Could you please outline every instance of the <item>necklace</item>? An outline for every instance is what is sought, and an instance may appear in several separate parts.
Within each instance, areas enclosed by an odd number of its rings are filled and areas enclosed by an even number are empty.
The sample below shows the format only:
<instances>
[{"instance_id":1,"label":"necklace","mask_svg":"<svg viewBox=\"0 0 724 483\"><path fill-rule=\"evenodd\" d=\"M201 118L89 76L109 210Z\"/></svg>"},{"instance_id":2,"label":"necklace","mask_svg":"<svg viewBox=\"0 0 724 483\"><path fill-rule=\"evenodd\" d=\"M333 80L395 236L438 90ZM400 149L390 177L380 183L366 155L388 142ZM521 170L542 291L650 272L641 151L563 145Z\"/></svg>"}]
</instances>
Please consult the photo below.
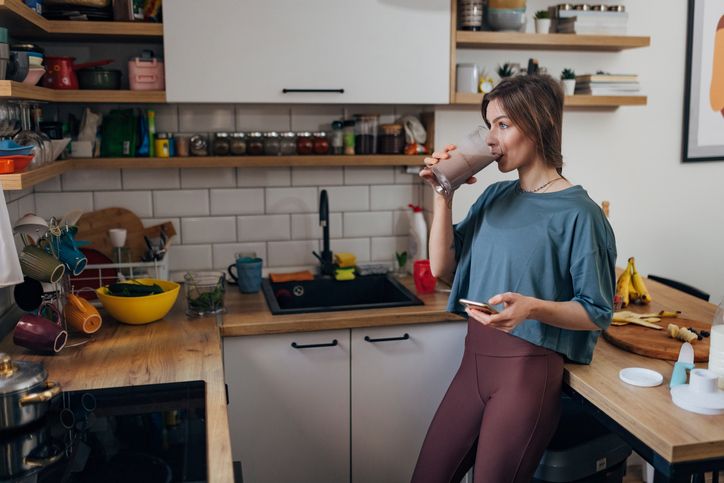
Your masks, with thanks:
<instances>
[{"instance_id":1,"label":"necklace","mask_svg":"<svg viewBox=\"0 0 724 483\"><path fill-rule=\"evenodd\" d=\"M519 182L519 187L522 192L529 193L535 193L545 188L554 182L558 180L563 178L559 176L550 180L537 188L530 190L523 189Z\"/></svg>"}]
</instances>

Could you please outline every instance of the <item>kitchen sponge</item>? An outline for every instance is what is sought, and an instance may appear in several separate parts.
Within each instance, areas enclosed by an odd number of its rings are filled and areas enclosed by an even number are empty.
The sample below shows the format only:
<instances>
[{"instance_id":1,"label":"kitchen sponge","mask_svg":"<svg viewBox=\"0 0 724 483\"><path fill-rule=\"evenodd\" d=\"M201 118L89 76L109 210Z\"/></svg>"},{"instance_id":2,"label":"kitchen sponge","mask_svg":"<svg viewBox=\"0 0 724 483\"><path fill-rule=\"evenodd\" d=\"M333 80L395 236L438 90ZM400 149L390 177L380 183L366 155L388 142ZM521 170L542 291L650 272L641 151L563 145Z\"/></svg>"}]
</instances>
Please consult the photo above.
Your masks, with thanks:
<instances>
[{"instance_id":1,"label":"kitchen sponge","mask_svg":"<svg viewBox=\"0 0 724 483\"><path fill-rule=\"evenodd\" d=\"M339 268L343 268L354 267L356 263L356 256L351 253L336 253L334 256L335 262Z\"/></svg>"}]
</instances>

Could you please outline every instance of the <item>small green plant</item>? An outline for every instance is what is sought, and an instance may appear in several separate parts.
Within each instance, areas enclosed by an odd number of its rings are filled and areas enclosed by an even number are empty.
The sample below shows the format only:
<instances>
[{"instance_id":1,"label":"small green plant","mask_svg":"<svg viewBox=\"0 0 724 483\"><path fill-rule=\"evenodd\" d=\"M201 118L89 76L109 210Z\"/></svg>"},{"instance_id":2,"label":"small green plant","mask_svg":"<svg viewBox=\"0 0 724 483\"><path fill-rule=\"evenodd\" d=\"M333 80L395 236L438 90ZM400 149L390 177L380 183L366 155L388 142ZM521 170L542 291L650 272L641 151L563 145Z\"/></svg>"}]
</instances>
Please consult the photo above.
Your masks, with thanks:
<instances>
[{"instance_id":1,"label":"small green plant","mask_svg":"<svg viewBox=\"0 0 724 483\"><path fill-rule=\"evenodd\" d=\"M512 76L514 73L512 66L510 63L505 63L503 64L498 66L497 71L497 72L500 77L500 78L504 78Z\"/></svg>"},{"instance_id":2,"label":"small green plant","mask_svg":"<svg viewBox=\"0 0 724 483\"><path fill-rule=\"evenodd\" d=\"M549 19L550 17L548 10L540 10L535 13L535 18L538 19Z\"/></svg>"},{"instance_id":3,"label":"small green plant","mask_svg":"<svg viewBox=\"0 0 724 483\"><path fill-rule=\"evenodd\" d=\"M403 269L406 265L408 255L406 251L402 251L404 252L397 252L395 253L397 261L398 267L398 269Z\"/></svg>"},{"instance_id":4,"label":"small green plant","mask_svg":"<svg viewBox=\"0 0 724 483\"><path fill-rule=\"evenodd\" d=\"M561 79L566 80L574 80L576 77L574 69L564 68L561 74Z\"/></svg>"}]
</instances>

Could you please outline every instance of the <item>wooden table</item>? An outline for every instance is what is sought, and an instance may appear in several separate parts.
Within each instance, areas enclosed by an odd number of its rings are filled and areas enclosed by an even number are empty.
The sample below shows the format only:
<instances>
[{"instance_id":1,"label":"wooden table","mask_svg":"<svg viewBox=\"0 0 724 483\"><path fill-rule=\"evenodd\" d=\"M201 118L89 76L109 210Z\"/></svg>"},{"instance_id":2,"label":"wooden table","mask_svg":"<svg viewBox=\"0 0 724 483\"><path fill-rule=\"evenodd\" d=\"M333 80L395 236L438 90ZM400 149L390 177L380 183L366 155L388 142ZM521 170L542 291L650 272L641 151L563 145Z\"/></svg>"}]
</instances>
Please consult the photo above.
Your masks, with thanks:
<instances>
[{"instance_id":1,"label":"wooden table","mask_svg":"<svg viewBox=\"0 0 724 483\"><path fill-rule=\"evenodd\" d=\"M724 468L724 415L710 416L700 415L683 410L672 402L668 386L674 362L649 358L624 351L613 346L601 337L595 350L592 365L567 364L565 368L564 381L571 395L590 410L606 426L621 436L647 461L655 467L657 481L690 481L690 475ZM687 318L711 323L716 306L697 298L653 281L646 281L654 302L648 306L628 308L633 311L650 312L661 310L682 310ZM664 384L653 388L640 388L623 383L618 376L619 371L627 367L646 367L657 371L664 376ZM707 368L705 363L696 366Z\"/></svg>"}]
</instances>

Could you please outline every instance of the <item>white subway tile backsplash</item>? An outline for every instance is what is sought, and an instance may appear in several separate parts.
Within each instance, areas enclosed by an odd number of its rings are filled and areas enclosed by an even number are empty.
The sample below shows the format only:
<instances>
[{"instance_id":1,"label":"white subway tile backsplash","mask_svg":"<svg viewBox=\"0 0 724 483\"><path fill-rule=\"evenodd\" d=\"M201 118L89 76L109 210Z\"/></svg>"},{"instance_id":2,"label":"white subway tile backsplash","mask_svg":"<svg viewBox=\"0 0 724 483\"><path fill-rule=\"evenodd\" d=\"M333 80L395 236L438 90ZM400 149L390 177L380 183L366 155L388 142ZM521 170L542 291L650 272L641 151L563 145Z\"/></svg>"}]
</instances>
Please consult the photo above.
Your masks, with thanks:
<instances>
[{"instance_id":1,"label":"white subway tile backsplash","mask_svg":"<svg viewBox=\"0 0 724 483\"><path fill-rule=\"evenodd\" d=\"M191 168L189 169L181 169L181 188L213 188L236 187L236 174L234 168Z\"/></svg>"},{"instance_id":2,"label":"white subway tile backsplash","mask_svg":"<svg viewBox=\"0 0 724 483\"><path fill-rule=\"evenodd\" d=\"M178 113L179 105L175 104L157 104L149 107L156 112L155 121L156 132L170 132L175 133L180 131L179 126L179 117Z\"/></svg>"},{"instance_id":3,"label":"white subway tile backsplash","mask_svg":"<svg viewBox=\"0 0 724 483\"><path fill-rule=\"evenodd\" d=\"M175 190L171 191L153 191L154 217L177 216L203 216L209 214L209 195L208 190Z\"/></svg>"},{"instance_id":4,"label":"white subway tile backsplash","mask_svg":"<svg viewBox=\"0 0 724 483\"><path fill-rule=\"evenodd\" d=\"M267 264L266 255L266 243L260 242L252 243L215 244L212 246L213 252L213 268L218 269L225 270L230 264L235 263L235 258L237 253L255 253L257 257L262 258L265 266Z\"/></svg>"},{"instance_id":5,"label":"white subway tile backsplash","mask_svg":"<svg viewBox=\"0 0 724 483\"><path fill-rule=\"evenodd\" d=\"M182 243L182 237L181 224L179 218L142 218L141 221L144 227L149 227L157 225L168 222L171 222L176 233L177 234L170 239L170 243L176 245Z\"/></svg>"},{"instance_id":6,"label":"white subway tile backsplash","mask_svg":"<svg viewBox=\"0 0 724 483\"><path fill-rule=\"evenodd\" d=\"M313 105L293 105L291 108L291 131L329 131L331 128L331 122L340 119L344 116L344 110L342 106L336 105L317 106Z\"/></svg>"},{"instance_id":7,"label":"white subway tile backsplash","mask_svg":"<svg viewBox=\"0 0 724 483\"><path fill-rule=\"evenodd\" d=\"M149 217L153 216L152 199L150 191L109 191L107 192L95 192L93 196L94 198L94 206L96 210L113 207L118 207L125 208L131 211L139 217Z\"/></svg>"},{"instance_id":8,"label":"white subway tile backsplash","mask_svg":"<svg viewBox=\"0 0 724 483\"><path fill-rule=\"evenodd\" d=\"M35 197L32 193L31 195L25 196L17 200L18 204L18 208L19 216L21 217L27 214L31 213L35 213L36 209L35 201Z\"/></svg>"},{"instance_id":9,"label":"white subway tile backsplash","mask_svg":"<svg viewBox=\"0 0 724 483\"><path fill-rule=\"evenodd\" d=\"M236 105L236 129L239 131L286 131L290 130L290 108L284 105Z\"/></svg>"},{"instance_id":10,"label":"white subway tile backsplash","mask_svg":"<svg viewBox=\"0 0 724 483\"><path fill-rule=\"evenodd\" d=\"M399 236L401 237L373 237L371 241L372 253L372 261L396 261L396 252L400 252L407 251L408 247L408 237Z\"/></svg>"},{"instance_id":11,"label":"white subway tile backsplash","mask_svg":"<svg viewBox=\"0 0 724 483\"><path fill-rule=\"evenodd\" d=\"M225 105L219 104L182 104L178 106L179 116L179 131L186 133L202 133L228 131L235 131L235 119L234 106L229 104Z\"/></svg>"},{"instance_id":12,"label":"white subway tile backsplash","mask_svg":"<svg viewBox=\"0 0 724 483\"><path fill-rule=\"evenodd\" d=\"M331 185L343 185L343 168L339 167L294 167L292 170L292 186L308 186Z\"/></svg>"},{"instance_id":13,"label":"white subway tile backsplash","mask_svg":"<svg viewBox=\"0 0 724 483\"><path fill-rule=\"evenodd\" d=\"M298 240L305 239L322 239L323 235L323 229L319 224L319 213L311 213L307 214L291 214L292 239ZM342 217L342 213L330 213L329 220L329 227L330 237L334 237L341 238L343 233Z\"/></svg>"},{"instance_id":14,"label":"white subway tile backsplash","mask_svg":"<svg viewBox=\"0 0 724 483\"><path fill-rule=\"evenodd\" d=\"M155 169L124 169L122 173L123 189L176 189L180 188L180 177L178 169L172 169L159 168Z\"/></svg>"},{"instance_id":15,"label":"white subway tile backsplash","mask_svg":"<svg viewBox=\"0 0 724 483\"><path fill-rule=\"evenodd\" d=\"M259 214L264 213L264 189L210 189L211 209L211 215Z\"/></svg>"},{"instance_id":16,"label":"white subway tile backsplash","mask_svg":"<svg viewBox=\"0 0 724 483\"><path fill-rule=\"evenodd\" d=\"M393 234L393 212L389 211L385 212L372 212L344 213L344 236L350 238L368 236L389 236Z\"/></svg>"},{"instance_id":17,"label":"white subway tile backsplash","mask_svg":"<svg viewBox=\"0 0 724 483\"><path fill-rule=\"evenodd\" d=\"M122 189L120 170L92 169L94 170L85 170L73 171L66 173L61 176L63 191L88 191L111 190L118 190Z\"/></svg>"},{"instance_id":18,"label":"white subway tile backsplash","mask_svg":"<svg viewBox=\"0 0 724 483\"><path fill-rule=\"evenodd\" d=\"M394 170L394 184L419 184L424 182L419 175L419 171L415 173L407 173L406 168L395 167ZM420 171L423 167L421 164Z\"/></svg>"},{"instance_id":19,"label":"white subway tile backsplash","mask_svg":"<svg viewBox=\"0 0 724 483\"><path fill-rule=\"evenodd\" d=\"M312 252L319 250L319 242L315 240L309 240L305 241L289 241L271 242L267 243L268 255L267 267L279 267L297 265L314 265L318 263Z\"/></svg>"},{"instance_id":20,"label":"white subway tile backsplash","mask_svg":"<svg viewBox=\"0 0 724 483\"><path fill-rule=\"evenodd\" d=\"M55 177L38 184L34 186L34 190L36 193L41 192L58 192L62 190L61 186L60 177Z\"/></svg>"},{"instance_id":21,"label":"white subway tile backsplash","mask_svg":"<svg viewBox=\"0 0 724 483\"><path fill-rule=\"evenodd\" d=\"M287 186L291 186L291 169L288 167L250 168L237 168L237 187L260 187Z\"/></svg>"},{"instance_id":22,"label":"white subway tile backsplash","mask_svg":"<svg viewBox=\"0 0 724 483\"><path fill-rule=\"evenodd\" d=\"M344 167L344 185L360 185L383 184L390 184L394 183L394 168L388 167Z\"/></svg>"},{"instance_id":23,"label":"white subway tile backsplash","mask_svg":"<svg viewBox=\"0 0 724 483\"><path fill-rule=\"evenodd\" d=\"M5 191L5 198L6 202L10 202L18 200L33 193L33 188L27 188L29 189L19 190Z\"/></svg>"},{"instance_id":24,"label":"white subway tile backsplash","mask_svg":"<svg viewBox=\"0 0 724 483\"><path fill-rule=\"evenodd\" d=\"M19 205L18 201L14 201L6 204L8 213L9 221L12 226L20 217Z\"/></svg>"},{"instance_id":25,"label":"white subway tile backsplash","mask_svg":"<svg viewBox=\"0 0 724 483\"><path fill-rule=\"evenodd\" d=\"M169 270L173 271L198 270L209 270L212 266L212 256L211 245L172 245L169 252Z\"/></svg>"},{"instance_id":26,"label":"white subway tile backsplash","mask_svg":"<svg viewBox=\"0 0 724 483\"><path fill-rule=\"evenodd\" d=\"M398 235L405 235L409 234L409 217L412 210L408 208L407 210L398 210L394 211L393 216L393 234Z\"/></svg>"},{"instance_id":27,"label":"white subway tile backsplash","mask_svg":"<svg viewBox=\"0 0 724 483\"><path fill-rule=\"evenodd\" d=\"M318 208L317 189L313 187L300 187L296 188L266 188L266 213L305 213L316 212Z\"/></svg>"},{"instance_id":28,"label":"white subway tile backsplash","mask_svg":"<svg viewBox=\"0 0 724 483\"><path fill-rule=\"evenodd\" d=\"M370 210L393 210L404 209L410 204L418 204L418 188L414 185L392 185L388 186L371 186L370 191Z\"/></svg>"},{"instance_id":29,"label":"white subway tile backsplash","mask_svg":"<svg viewBox=\"0 0 724 483\"><path fill-rule=\"evenodd\" d=\"M237 218L238 222L238 240L244 242L282 240L290 240L290 215L286 214L280 214L278 215L240 216Z\"/></svg>"},{"instance_id":30,"label":"white subway tile backsplash","mask_svg":"<svg viewBox=\"0 0 724 483\"><path fill-rule=\"evenodd\" d=\"M332 239L330 245L331 250L336 253L344 252L353 253L356 257L357 261L370 261L370 238L345 238L343 239Z\"/></svg>"},{"instance_id":31,"label":"white subway tile backsplash","mask_svg":"<svg viewBox=\"0 0 724 483\"><path fill-rule=\"evenodd\" d=\"M183 244L219 243L236 241L236 221L234 217L216 217L182 218L181 220L182 230L184 235L183 240Z\"/></svg>"},{"instance_id":32,"label":"white subway tile backsplash","mask_svg":"<svg viewBox=\"0 0 724 483\"><path fill-rule=\"evenodd\" d=\"M65 214L73 210L90 211L94 211L93 202L93 194L90 192L71 192L67 193L36 193L35 197L36 207L36 214L44 218L48 218L52 216L61 217Z\"/></svg>"},{"instance_id":33,"label":"white subway tile backsplash","mask_svg":"<svg viewBox=\"0 0 724 483\"><path fill-rule=\"evenodd\" d=\"M328 193L329 205L330 212L362 211L366 211L370 209L369 198L369 186L353 186L331 187L324 186L319 189L326 189Z\"/></svg>"}]
</instances>

